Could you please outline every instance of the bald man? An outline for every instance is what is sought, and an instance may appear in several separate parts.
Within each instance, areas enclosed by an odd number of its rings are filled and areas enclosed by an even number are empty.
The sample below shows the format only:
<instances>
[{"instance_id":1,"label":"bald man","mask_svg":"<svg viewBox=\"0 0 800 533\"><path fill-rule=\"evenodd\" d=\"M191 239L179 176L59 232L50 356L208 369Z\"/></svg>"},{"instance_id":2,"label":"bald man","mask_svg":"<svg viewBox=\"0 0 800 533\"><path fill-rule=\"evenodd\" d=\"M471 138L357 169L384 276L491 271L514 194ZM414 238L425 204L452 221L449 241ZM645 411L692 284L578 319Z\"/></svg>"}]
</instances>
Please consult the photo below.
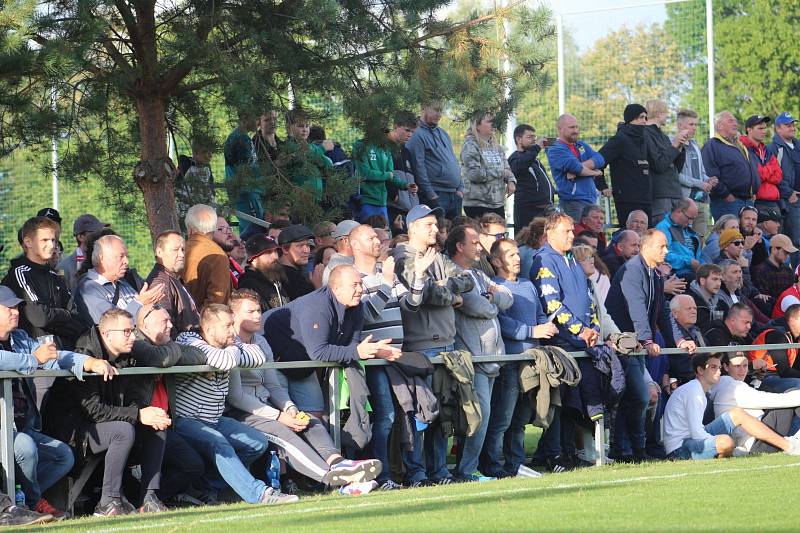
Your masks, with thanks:
<instances>
[{"instance_id":1,"label":"bald man","mask_svg":"<svg viewBox=\"0 0 800 533\"><path fill-rule=\"evenodd\" d=\"M610 192L602 177L602 173L599 169L605 165L605 161L603 157L586 143L579 140L580 127L577 118L569 114L559 116L556 125L558 133L558 138L552 145L547 147L546 153L553 177L556 183L561 210L576 220L580 220L583 209L587 206L596 203L598 197L595 182L596 177L601 184L601 190Z\"/></svg>"}]
</instances>

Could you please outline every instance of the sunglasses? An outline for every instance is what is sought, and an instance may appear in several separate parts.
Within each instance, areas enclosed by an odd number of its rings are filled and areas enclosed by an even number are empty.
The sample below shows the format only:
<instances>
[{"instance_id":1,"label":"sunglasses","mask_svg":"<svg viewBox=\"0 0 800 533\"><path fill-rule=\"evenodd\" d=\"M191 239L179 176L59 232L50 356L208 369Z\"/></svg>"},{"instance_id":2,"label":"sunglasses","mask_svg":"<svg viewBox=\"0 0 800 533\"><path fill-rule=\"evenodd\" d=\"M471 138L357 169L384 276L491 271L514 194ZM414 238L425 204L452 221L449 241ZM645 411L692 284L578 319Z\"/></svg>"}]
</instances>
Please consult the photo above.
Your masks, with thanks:
<instances>
[{"instance_id":1,"label":"sunglasses","mask_svg":"<svg viewBox=\"0 0 800 533\"><path fill-rule=\"evenodd\" d=\"M744 244L744 242L740 240L736 240L738 241L733 241L731 244L738 246L743 246Z\"/></svg>"},{"instance_id":2,"label":"sunglasses","mask_svg":"<svg viewBox=\"0 0 800 533\"><path fill-rule=\"evenodd\" d=\"M500 240L508 237L508 232L498 233L494 234L482 232L483 235L492 236L496 239L494 240Z\"/></svg>"},{"instance_id":3,"label":"sunglasses","mask_svg":"<svg viewBox=\"0 0 800 533\"><path fill-rule=\"evenodd\" d=\"M745 206L741 208L739 212L739 216L741 216L743 212L748 211L753 211L757 216L759 212L758 209L752 206Z\"/></svg>"}]
</instances>

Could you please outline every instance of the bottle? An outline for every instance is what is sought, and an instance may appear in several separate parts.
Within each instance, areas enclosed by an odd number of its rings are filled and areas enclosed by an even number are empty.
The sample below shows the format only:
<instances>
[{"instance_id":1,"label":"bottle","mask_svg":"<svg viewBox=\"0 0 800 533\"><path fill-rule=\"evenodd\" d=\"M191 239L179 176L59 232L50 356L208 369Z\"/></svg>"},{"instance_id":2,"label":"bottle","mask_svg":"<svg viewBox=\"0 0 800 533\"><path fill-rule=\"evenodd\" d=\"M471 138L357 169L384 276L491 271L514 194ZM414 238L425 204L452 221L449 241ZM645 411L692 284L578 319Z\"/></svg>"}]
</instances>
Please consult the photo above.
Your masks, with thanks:
<instances>
[{"instance_id":1,"label":"bottle","mask_svg":"<svg viewBox=\"0 0 800 533\"><path fill-rule=\"evenodd\" d=\"M271 455L266 474L269 485L275 490L279 491L281 490L280 479L280 461L275 451L270 451Z\"/></svg>"},{"instance_id":2,"label":"bottle","mask_svg":"<svg viewBox=\"0 0 800 533\"><path fill-rule=\"evenodd\" d=\"M15 503L17 507L24 508L26 507L26 503L25 496L24 492L23 492L20 484L17 484L15 494Z\"/></svg>"}]
</instances>

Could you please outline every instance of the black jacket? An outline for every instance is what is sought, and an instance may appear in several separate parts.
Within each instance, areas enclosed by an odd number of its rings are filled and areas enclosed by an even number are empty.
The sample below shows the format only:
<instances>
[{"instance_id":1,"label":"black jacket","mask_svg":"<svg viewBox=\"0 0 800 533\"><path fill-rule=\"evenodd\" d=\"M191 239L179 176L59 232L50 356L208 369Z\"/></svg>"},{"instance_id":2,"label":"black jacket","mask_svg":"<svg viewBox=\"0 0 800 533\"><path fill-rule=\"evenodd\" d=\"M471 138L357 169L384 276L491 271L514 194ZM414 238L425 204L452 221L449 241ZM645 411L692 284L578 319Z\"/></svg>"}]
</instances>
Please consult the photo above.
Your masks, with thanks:
<instances>
[{"instance_id":1,"label":"black jacket","mask_svg":"<svg viewBox=\"0 0 800 533\"><path fill-rule=\"evenodd\" d=\"M287 280L277 281L272 281L266 278L263 273L247 265L244 272L238 279L238 289L250 289L254 291L259 295L261 308L262 312L287 304L290 300L285 286Z\"/></svg>"},{"instance_id":2,"label":"black jacket","mask_svg":"<svg viewBox=\"0 0 800 533\"><path fill-rule=\"evenodd\" d=\"M537 144L524 151L514 151L508 158L509 165L517 181L515 197L515 204L519 203L519 207L537 207L553 205L554 188L544 168L538 159L541 149Z\"/></svg>"},{"instance_id":3,"label":"black jacket","mask_svg":"<svg viewBox=\"0 0 800 533\"><path fill-rule=\"evenodd\" d=\"M669 138L655 125L647 125L645 129L645 137L647 144L648 156L650 164L652 182L653 198L667 198L678 199L682 198L682 190L678 174L685 164L686 155L685 150L675 148Z\"/></svg>"},{"instance_id":4,"label":"black jacket","mask_svg":"<svg viewBox=\"0 0 800 533\"><path fill-rule=\"evenodd\" d=\"M612 189L615 198L622 202L652 204L652 184L644 126L631 124L620 123L615 134L599 150L610 169Z\"/></svg>"},{"instance_id":5,"label":"black jacket","mask_svg":"<svg viewBox=\"0 0 800 533\"><path fill-rule=\"evenodd\" d=\"M295 300L300 297L310 293L315 290L314 286L304 266L301 268L292 267L287 265L282 265L287 276L286 291L291 300Z\"/></svg>"},{"instance_id":6,"label":"black jacket","mask_svg":"<svg viewBox=\"0 0 800 533\"><path fill-rule=\"evenodd\" d=\"M11 267L1 283L13 290L18 298L24 299L25 305L20 308L20 328L24 330L34 339L42 335L55 335L60 348L72 349L78 337L87 329L70 303L71 295L63 278L47 265L39 265L22 256L11 261Z\"/></svg>"},{"instance_id":7,"label":"black jacket","mask_svg":"<svg viewBox=\"0 0 800 533\"><path fill-rule=\"evenodd\" d=\"M621 267L625 263L626 259L619 255L617 252L614 244L610 244L601 255L602 260L609 269L609 278L613 280L616 273Z\"/></svg>"},{"instance_id":8,"label":"black jacket","mask_svg":"<svg viewBox=\"0 0 800 533\"><path fill-rule=\"evenodd\" d=\"M745 337L737 337L733 336L726 325L723 320L715 320L710 326L708 330L703 333L707 346L727 346L748 345L752 344L753 338L749 334Z\"/></svg>"},{"instance_id":9,"label":"black jacket","mask_svg":"<svg viewBox=\"0 0 800 533\"><path fill-rule=\"evenodd\" d=\"M90 377L81 382L74 378L58 378L51 389L43 415L45 433L65 442L77 450L79 458L86 458L88 451L88 433L93 424L111 421L122 421L134 424L138 422L139 410L150 405L156 382L154 375L117 376L109 381ZM111 363L119 369L137 366L169 367L179 363L184 365L205 364L205 357L199 349L171 342L163 346L156 346L145 340L135 340L132 352L121 356ZM108 354L102 344L98 327L93 327L77 341L76 350L87 355L108 360ZM175 401L175 393L170 378L165 383L169 397L170 415L174 417L172 411Z\"/></svg>"},{"instance_id":10,"label":"black jacket","mask_svg":"<svg viewBox=\"0 0 800 533\"><path fill-rule=\"evenodd\" d=\"M174 341L179 334L185 331L199 331L199 314L194 301L178 276L169 272L160 264L156 263L148 276L146 281L151 288L155 284L162 284L164 288L163 296L158 303L167 311L173 324L173 328L171 332L171 337Z\"/></svg>"}]
</instances>

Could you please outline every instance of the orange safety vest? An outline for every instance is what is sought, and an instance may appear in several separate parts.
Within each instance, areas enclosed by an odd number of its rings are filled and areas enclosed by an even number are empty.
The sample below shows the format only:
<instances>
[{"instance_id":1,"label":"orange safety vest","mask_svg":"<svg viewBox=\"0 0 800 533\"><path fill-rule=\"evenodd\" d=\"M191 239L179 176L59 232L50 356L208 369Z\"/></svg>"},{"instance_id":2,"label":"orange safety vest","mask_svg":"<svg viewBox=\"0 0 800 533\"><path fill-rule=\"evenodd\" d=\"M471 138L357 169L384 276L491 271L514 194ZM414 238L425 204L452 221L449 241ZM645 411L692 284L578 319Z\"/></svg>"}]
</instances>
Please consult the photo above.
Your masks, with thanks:
<instances>
[{"instance_id":1,"label":"orange safety vest","mask_svg":"<svg viewBox=\"0 0 800 533\"><path fill-rule=\"evenodd\" d=\"M767 349L759 349L748 352L748 358L751 362L757 359L763 359L767 364L767 368L775 366L774 362ZM760 345L767 344L765 339L767 334L776 330L772 329L766 329L760 333L753 342L754 345ZM788 366L792 367L799 351L795 348L789 348L787 350ZM787 342L790 343L794 342L788 334L784 333ZM773 367L770 371L777 371Z\"/></svg>"}]
</instances>

